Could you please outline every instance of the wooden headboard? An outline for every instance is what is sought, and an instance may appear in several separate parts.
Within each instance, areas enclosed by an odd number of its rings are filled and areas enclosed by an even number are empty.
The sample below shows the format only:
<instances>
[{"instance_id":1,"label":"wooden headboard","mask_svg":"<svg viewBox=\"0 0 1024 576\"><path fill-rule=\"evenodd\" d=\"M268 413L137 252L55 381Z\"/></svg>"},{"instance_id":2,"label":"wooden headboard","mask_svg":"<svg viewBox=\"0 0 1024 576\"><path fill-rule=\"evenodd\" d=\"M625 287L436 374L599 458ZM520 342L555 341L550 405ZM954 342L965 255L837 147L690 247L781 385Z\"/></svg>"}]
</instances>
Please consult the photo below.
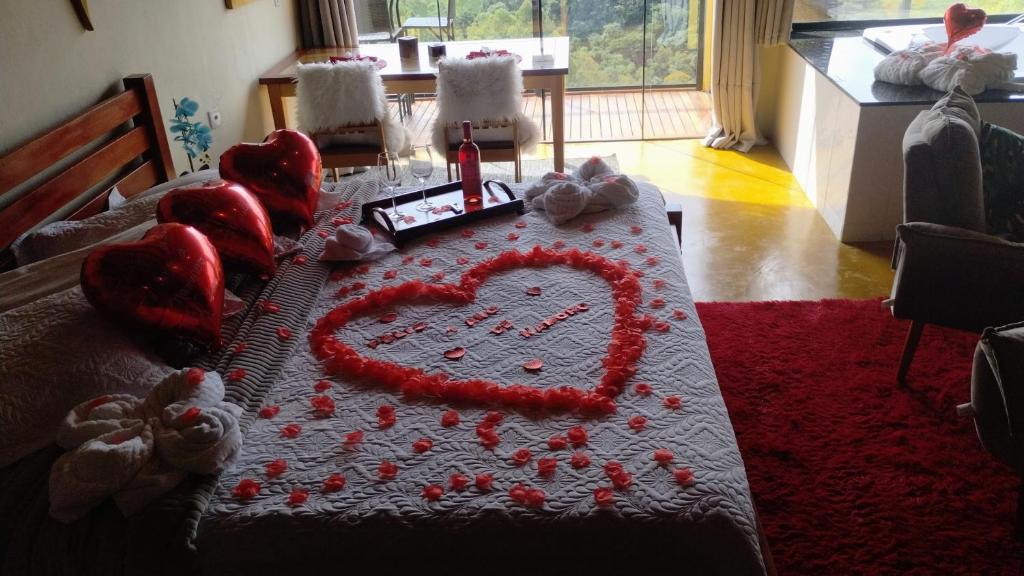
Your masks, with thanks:
<instances>
[{"instance_id":1,"label":"wooden headboard","mask_svg":"<svg viewBox=\"0 0 1024 576\"><path fill-rule=\"evenodd\" d=\"M87 150L84 156L63 167L53 176L26 190L0 213L0 270L11 267L14 261L8 247L18 236L50 218L55 212L72 203L85 203L64 219L73 220L88 217L106 209L110 186L94 190L104 182L112 182L124 196L130 196L174 177L174 169L152 76L144 74L124 77L124 92L96 104L78 116L0 157L0 197L51 168L74 153ZM103 143L89 149L89 145L98 141ZM91 197L82 198L92 189Z\"/></svg>"}]
</instances>

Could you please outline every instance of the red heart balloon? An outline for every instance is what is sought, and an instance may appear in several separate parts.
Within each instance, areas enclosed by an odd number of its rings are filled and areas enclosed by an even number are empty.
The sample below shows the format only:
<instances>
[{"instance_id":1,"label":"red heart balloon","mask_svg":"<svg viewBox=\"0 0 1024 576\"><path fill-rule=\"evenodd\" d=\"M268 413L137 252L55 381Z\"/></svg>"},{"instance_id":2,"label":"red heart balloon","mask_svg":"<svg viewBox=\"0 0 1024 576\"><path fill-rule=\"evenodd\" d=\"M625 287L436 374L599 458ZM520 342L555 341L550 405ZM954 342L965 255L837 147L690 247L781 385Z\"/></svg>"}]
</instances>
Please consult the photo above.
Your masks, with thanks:
<instances>
[{"instance_id":1,"label":"red heart balloon","mask_svg":"<svg viewBox=\"0 0 1024 576\"><path fill-rule=\"evenodd\" d=\"M985 24L987 17L985 11L978 9L969 9L964 3L957 3L947 9L944 16L944 21L948 39L946 53L950 52L955 43L978 32Z\"/></svg>"},{"instance_id":2,"label":"red heart balloon","mask_svg":"<svg viewBox=\"0 0 1024 576\"><path fill-rule=\"evenodd\" d=\"M646 344L643 331L651 327L656 319L636 312L643 294L638 278L626 263L613 261L598 254L576 250L556 251L537 247L526 253L512 250L481 262L463 274L459 284L430 284L418 279L394 286L387 286L348 301L329 312L317 321L309 336L313 352L323 364L325 372L363 379L400 392L409 397L425 397L444 401L465 402L527 410L578 411L582 413L606 413L615 411L614 398L621 393L627 380L635 374L637 361L642 357ZM591 388L564 386L545 388L521 384L504 385L482 379L458 380L443 372L428 373L420 367L399 365L388 361L366 357L336 335L354 318L384 312L403 302L443 302L455 305L467 305L475 301L478 288L491 276L518 268L537 268L557 265L592 272L604 278L611 286L615 317L606 356L602 361L604 372ZM453 350L437 352L452 361L463 355Z\"/></svg>"},{"instance_id":3,"label":"red heart balloon","mask_svg":"<svg viewBox=\"0 0 1024 576\"><path fill-rule=\"evenodd\" d=\"M235 263L263 274L273 275L275 271L273 231L268 213L256 197L240 184L223 180L211 180L195 186L174 189L166 194L157 205L157 219L159 223L176 222L192 226L207 236L225 263Z\"/></svg>"},{"instance_id":4,"label":"red heart balloon","mask_svg":"<svg viewBox=\"0 0 1024 576\"><path fill-rule=\"evenodd\" d=\"M98 311L120 322L136 327L164 331L216 347L220 345L220 332L224 293L224 276L216 249L204 235L193 227L175 223L155 225L139 242L105 245L95 249L84 260L81 271L81 286L86 297Z\"/></svg>"},{"instance_id":5,"label":"red heart balloon","mask_svg":"<svg viewBox=\"0 0 1024 576\"><path fill-rule=\"evenodd\" d=\"M222 177L242 184L259 198L276 223L286 227L296 223L306 227L312 226L322 177L322 168L320 154L314 142L306 135L296 131L284 129L270 133L262 144L244 143L236 145L224 152L220 158L220 170Z\"/></svg>"}]
</instances>

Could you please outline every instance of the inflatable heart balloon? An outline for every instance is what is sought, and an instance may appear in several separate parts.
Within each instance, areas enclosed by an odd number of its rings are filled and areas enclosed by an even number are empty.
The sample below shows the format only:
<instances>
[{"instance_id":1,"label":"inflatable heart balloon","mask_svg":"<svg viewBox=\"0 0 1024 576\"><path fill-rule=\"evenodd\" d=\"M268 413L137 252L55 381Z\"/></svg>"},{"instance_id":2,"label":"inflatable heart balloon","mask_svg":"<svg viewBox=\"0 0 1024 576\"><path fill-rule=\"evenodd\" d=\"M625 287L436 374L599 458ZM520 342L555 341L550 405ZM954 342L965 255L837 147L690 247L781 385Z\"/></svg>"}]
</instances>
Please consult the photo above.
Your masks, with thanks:
<instances>
[{"instance_id":1,"label":"inflatable heart balloon","mask_svg":"<svg viewBox=\"0 0 1024 576\"><path fill-rule=\"evenodd\" d=\"M948 40L945 54L949 54L955 43L976 33L984 26L987 18L985 11L978 9L969 9L964 3L957 3L947 9L944 16L944 21Z\"/></svg>"},{"instance_id":2,"label":"inflatable heart balloon","mask_svg":"<svg viewBox=\"0 0 1024 576\"><path fill-rule=\"evenodd\" d=\"M211 180L198 185L170 190L157 204L157 219L159 223L176 222L192 226L207 236L216 249L224 263L234 263L263 274L272 275L275 271L273 231L268 213L256 197L240 184L221 180Z\"/></svg>"},{"instance_id":3,"label":"inflatable heart balloon","mask_svg":"<svg viewBox=\"0 0 1024 576\"><path fill-rule=\"evenodd\" d=\"M312 226L322 177L321 159L315 143L306 135L296 131L284 129L270 133L262 144L242 143L227 150L220 158L220 174L226 179L240 183L258 197L273 218L276 225L287 226L295 223L307 227Z\"/></svg>"},{"instance_id":4,"label":"inflatable heart balloon","mask_svg":"<svg viewBox=\"0 0 1024 576\"><path fill-rule=\"evenodd\" d=\"M139 242L104 245L93 250L82 263L81 286L86 297L97 310L106 316L134 327L164 331L215 347L220 346L220 328L224 294L224 277L217 251L207 238L195 228L177 223L155 225Z\"/></svg>"}]
</instances>

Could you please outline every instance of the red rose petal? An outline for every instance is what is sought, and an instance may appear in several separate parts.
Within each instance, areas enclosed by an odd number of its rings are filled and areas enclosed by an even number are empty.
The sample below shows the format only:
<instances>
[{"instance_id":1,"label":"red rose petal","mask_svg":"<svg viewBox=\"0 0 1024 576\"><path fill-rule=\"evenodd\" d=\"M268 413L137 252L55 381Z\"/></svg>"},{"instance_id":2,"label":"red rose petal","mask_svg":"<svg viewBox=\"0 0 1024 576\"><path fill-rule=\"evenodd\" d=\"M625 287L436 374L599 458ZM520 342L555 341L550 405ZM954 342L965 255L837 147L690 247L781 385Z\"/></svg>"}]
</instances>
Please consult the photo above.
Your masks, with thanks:
<instances>
[{"instance_id":1,"label":"red rose petal","mask_svg":"<svg viewBox=\"0 0 1024 576\"><path fill-rule=\"evenodd\" d=\"M279 339L283 340L287 340L292 337L292 333L290 329L286 327L282 326L277 328L276 333Z\"/></svg>"},{"instance_id":2,"label":"red rose petal","mask_svg":"<svg viewBox=\"0 0 1024 576\"><path fill-rule=\"evenodd\" d=\"M548 445L549 449L554 450L561 450L567 448L568 442L566 438L560 435L556 435L548 438Z\"/></svg>"},{"instance_id":3,"label":"red rose petal","mask_svg":"<svg viewBox=\"0 0 1024 576\"><path fill-rule=\"evenodd\" d=\"M265 465L265 472L268 477L277 477L287 471L288 467L287 462L283 459L277 459L270 462Z\"/></svg>"},{"instance_id":4,"label":"red rose petal","mask_svg":"<svg viewBox=\"0 0 1024 576\"><path fill-rule=\"evenodd\" d=\"M237 368L228 373L227 378L230 381L234 382L239 381L243 379L247 376L247 371L243 368Z\"/></svg>"},{"instance_id":5,"label":"red rose petal","mask_svg":"<svg viewBox=\"0 0 1024 576\"><path fill-rule=\"evenodd\" d=\"M661 464L665 464L669 463L673 460L674 456L670 450L663 448L659 448L654 451L652 458L656 461Z\"/></svg>"},{"instance_id":6,"label":"red rose petal","mask_svg":"<svg viewBox=\"0 0 1024 576\"><path fill-rule=\"evenodd\" d=\"M395 479L397 475L398 469L397 465L386 460L382 460L378 466L378 475L381 481L389 481Z\"/></svg>"},{"instance_id":7,"label":"red rose petal","mask_svg":"<svg viewBox=\"0 0 1024 576\"><path fill-rule=\"evenodd\" d=\"M690 487L696 482L692 471L688 468L683 468L678 468L673 471L673 476L678 484L683 487Z\"/></svg>"},{"instance_id":8,"label":"red rose petal","mask_svg":"<svg viewBox=\"0 0 1024 576\"><path fill-rule=\"evenodd\" d=\"M426 245L430 247L434 248L438 247L440 243L440 239L438 238L431 238L425 242Z\"/></svg>"},{"instance_id":9,"label":"red rose petal","mask_svg":"<svg viewBox=\"0 0 1024 576\"><path fill-rule=\"evenodd\" d=\"M634 225L630 227L630 232L635 235L642 233L643 229L642 227L635 225Z\"/></svg>"},{"instance_id":10,"label":"red rose petal","mask_svg":"<svg viewBox=\"0 0 1024 576\"><path fill-rule=\"evenodd\" d=\"M643 244L639 244L634 247L634 251L638 254L643 254L647 252L647 247Z\"/></svg>"},{"instance_id":11,"label":"red rose petal","mask_svg":"<svg viewBox=\"0 0 1024 576\"><path fill-rule=\"evenodd\" d=\"M390 323L395 321L398 317L397 313L393 312L389 312L379 317L378 320L381 323Z\"/></svg>"},{"instance_id":12,"label":"red rose petal","mask_svg":"<svg viewBox=\"0 0 1024 576\"><path fill-rule=\"evenodd\" d=\"M272 418L277 415L280 411L280 407L276 405L269 405L261 408L258 414L260 418L268 419Z\"/></svg>"},{"instance_id":13,"label":"red rose petal","mask_svg":"<svg viewBox=\"0 0 1024 576\"><path fill-rule=\"evenodd\" d=\"M389 270L383 273L383 279L387 280L396 279L398 274L396 270Z\"/></svg>"},{"instance_id":14,"label":"red rose petal","mask_svg":"<svg viewBox=\"0 0 1024 576\"><path fill-rule=\"evenodd\" d=\"M659 309L664 307L666 303L664 299L660 298L655 298L648 303L651 308Z\"/></svg>"},{"instance_id":15,"label":"red rose petal","mask_svg":"<svg viewBox=\"0 0 1024 576\"><path fill-rule=\"evenodd\" d=\"M325 380L319 380L314 386L314 391L321 393L331 388L333 384L329 381Z\"/></svg>"},{"instance_id":16,"label":"red rose petal","mask_svg":"<svg viewBox=\"0 0 1024 576\"><path fill-rule=\"evenodd\" d=\"M240 354L244 352L247 348L247 343L243 341L236 344L232 350L233 354Z\"/></svg>"},{"instance_id":17,"label":"red rose petal","mask_svg":"<svg viewBox=\"0 0 1024 576\"><path fill-rule=\"evenodd\" d=\"M339 474L331 474L323 483L322 491L326 493L331 493L340 491L346 486L346 478Z\"/></svg>"},{"instance_id":18,"label":"red rose petal","mask_svg":"<svg viewBox=\"0 0 1024 576\"><path fill-rule=\"evenodd\" d=\"M519 234L512 232L507 235L507 239L510 241L516 241L520 238Z\"/></svg>"},{"instance_id":19,"label":"red rose petal","mask_svg":"<svg viewBox=\"0 0 1024 576\"><path fill-rule=\"evenodd\" d=\"M462 256L461 256L456 259L457 264L461 265L465 265L469 263L470 262L469 258Z\"/></svg>"},{"instance_id":20,"label":"red rose petal","mask_svg":"<svg viewBox=\"0 0 1024 576\"><path fill-rule=\"evenodd\" d=\"M357 447L363 440L365 435L363 431L358 430L346 433L343 447L348 450L351 450Z\"/></svg>"},{"instance_id":21,"label":"red rose petal","mask_svg":"<svg viewBox=\"0 0 1024 576\"><path fill-rule=\"evenodd\" d=\"M487 412L484 418L484 422L493 426L502 423L504 419L504 415L500 412L491 410Z\"/></svg>"},{"instance_id":22,"label":"red rose petal","mask_svg":"<svg viewBox=\"0 0 1024 576\"><path fill-rule=\"evenodd\" d=\"M406 265L415 261L415 257L411 255L407 255L403 257L402 264Z\"/></svg>"},{"instance_id":23,"label":"red rose petal","mask_svg":"<svg viewBox=\"0 0 1024 576\"><path fill-rule=\"evenodd\" d=\"M430 267L432 264L432 259L430 258L421 258L419 262L420 266L425 267Z\"/></svg>"},{"instance_id":24,"label":"red rose petal","mask_svg":"<svg viewBox=\"0 0 1024 576\"><path fill-rule=\"evenodd\" d=\"M532 507L540 507L544 505L546 499L546 495L544 491L538 488L528 489L526 496L526 504Z\"/></svg>"},{"instance_id":25,"label":"red rose petal","mask_svg":"<svg viewBox=\"0 0 1024 576\"><path fill-rule=\"evenodd\" d=\"M493 484L494 479L492 474L488 473L481 473L475 475L474 483L477 489L484 491L488 491L492 490Z\"/></svg>"},{"instance_id":26,"label":"red rose petal","mask_svg":"<svg viewBox=\"0 0 1024 576\"><path fill-rule=\"evenodd\" d=\"M288 506L298 506L303 504L307 501L309 497L309 493L306 489L296 488L289 494L288 501Z\"/></svg>"},{"instance_id":27,"label":"red rose petal","mask_svg":"<svg viewBox=\"0 0 1024 576\"><path fill-rule=\"evenodd\" d=\"M647 422L647 418L641 415L637 415L630 418L628 422L628 426L635 431L639 432L645 429Z\"/></svg>"},{"instance_id":28,"label":"red rose petal","mask_svg":"<svg viewBox=\"0 0 1024 576\"><path fill-rule=\"evenodd\" d=\"M583 233L588 233L592 232L595 228L593 224L591 223L586 223L581 226L580 231L585 232Z\"/></svg>"},{"instance_id":29,"label":"red rose petal","mask_svg":"<svg viewBox=\"0 0 1024 576\"><path fill-rule=\"evenodd\" d=\"M598 487L593 491L595 502L599 507L606 507L614 504L614 493L612 489L607 487Z\"/></svg>"},{"instance_id":30,"label":"red rose petal","mask_svg":"<svg viewBox=\"0 0 1024 576\"><path fill-rule=\"evenodd\" d=\"M539 371L543 368L544 362L540 359L531 359L523 364L523 368L528 371L533 372Z\"/></svg>"},{"instance_id":31,"label":"red rose petal","mask_svg":"<svg viewBox=\"0 0 1024 576\"><path fill-rule=\"evenodd\" d=\"M447 428L452 427L458 425L460 421L460 417L459 413L453 410L449 410L442 414L440 422L443 427Z\"/></svg>"},{"instance_id":32,"label":"red rose petal","mask_svg":"<svg viewBox=\"0 0 1024 576\"><path fill-rule=\"evenodd\" d=\"M487 248L489 243L482 241L479 242L476 242L474 246L478 250L483 250Z\"/></svg>"},{"instance_id":33,"label":"red rose petal","mask_svg":"<svg viewBox=\"0 0 1024 576\"><path fill-rule=\"evenodd\" d=\"M681 398L677 396L667 396L663 401L663 405L667 408L675 410L680 408L682 404Z\"/></svg>"},{"instance_id":34,"label":"red rose petal","mask_svg":"<svg viewBox=\"0 0 1024 576\"><path fill-rule=\"evenodd\" d=\"M422 438L413 443L412 447L414 452L421 454L426 452L432 449L433 443L431 439L427 438Z\"/></svg>"},{"instance_id":35,"label":"red rose petal","mask_svg":"<svg viewBox=\"0 0 1024 576\"><path fill-rule=\"evenodd\" d=\"M544 457L537 460L538 469L538 474L543 477L547 478L552 476L555 474L557 467L557 459L550 457Z\"/></svg>"},{"instance_id":36,"label":"red rose petal","mask_svg":"<svg viewBox=\"0 0 1024 576\"><path fill-rule=\"evenodd\" d=\"M645 263L650 266L655 266L659 264L660 262L660 258L656 256L648 256L650 257L646 258Z\"/></svg>"},{"instance_id":37,"label":"red rose petal","mask_svg":"<svg viewBox=\"0 0 1024 576\"><path fill-rule=\"evenodd\" d=\"M674 309L673 312L673 317L678 320L684 320L688 318L688 316L685 311L678 309Z\"/></svg>"},{"instance_id":38,"label":"red rose petal","mask_svg":"<svg viewBox=\"0 0 1024 576\"><path fill-rule=\"evenodd\" d=\"M449 488L454 491L460 492L466 489L470 483L470 479L466 475L459 473L454 473L449 478Z\"/></svg>"},{"instance_id":39,"label":"red rose petal","mask_svg":"<svg viewBox=\"0 0 1024 576\"><path fill-rule=\"evenodd\" d=\"M618 240L612 240L610 243L611 248L615 249L619 249L623 247L624 243Z\"/></svg>"},{"instance_id":40,"label":"red rose petal","mask_svg":"<svg viewBox=\"0 0 1024 576\"><path fill-rule=\"evenodd\" d=\"M523 229L527 227L527 222L523 221L519 221L515 222L514 227L519 229Z\"/></svg>"},{"instance_id":41,"label":"red rose petal","mask_svg":"<svg viewBox=\"0 0 1024 576\"><path fill-rule=\"evenodd\" d=\"M649 396L652 392L652 387L647 383L637 383L634 387L634 391L641 396Z\"/></svg>"},{"instance_id":42,"label":"red rose petal","mask_svg":"<svg viewBox=\"0 0 1024 576\"><path fill-rule=\"evenodd\" d=\"M552 247L559 250L565 247L566 243L562 240L556 240L556 241L552 243Z\"/></svg>"},{"instance_id":43,"label":"red rose petal","mask_svg":"<svg viewBox=\"0 0 1024 576\"><path fill-rule=\"evenodd\" d=\"M423 498L429 501L435 501L440 500L444 493L444 490L442 486L436 484L432 484L423 488L422 494Z\"/></svg>"},{"instance_id":44,"label":"red rose petal","mask_svg":"<svg viewBox=\"0 0 1024 576\"><path fill-rule=\"evenodd\" d=\"M285 425L281 430L279 434L283 437L291 439L298 437L302 430L302 426L295 423Z\"/></svg>"},{"instance_id":45,"label":"red rose petal","mask_svg":"<svg viewBox=\"0 0 1024 576\"><path fill-rule=\"evenodd\" d=\"M261 484L260 483L250 479L242 479L232 490L232 494L237 498L243 500L249 500L255 497L259 492L261 488Z\"/></svg>"},{"instance_id":46,"label":"red rose petal","mask_svg":"<svg viewBox=\"0 0 1024 576\"><path fill-rule=\"evenodd\" d=\"M385 403L379 407L377 411L378 425L380 429L387 429L394 425L396 421L396 416L394 407Z\"/></svg>"},{"instance_id":47,"label":"red rose petal","mask_svg":"<svg viewBox=\"0 0 1024 576\"><path fill-rule=\"evenodd\" d=\"M567 436L569 441L574 447L579 448L586 445L588 441L588 432L581 426L574 426L567 431Z\"/></svg>"},{"instance_id":48,"label":"red rose petal","mask_svg":"<svg viewBox=\"0 0 1024 576\"><path fill-rule=\"evenodd\" d=\"M201 414L201 409L197 407L193 406L184 413L179 417L179 422L187 426L192 425L195 421Z\"/></svg>"},{"instance_id":49,"label":"red rose petal","mask_svg":"<svg viewBox=\"0 0 1024 576\"><path fill-rule=\"evenodd\" d=\"M517 450L511 455L511 459L513 463L517 466L522 466L528 463L532 458L532 452L526 448L522 448Z\"/></svg>"},{"instance_id":50,"label":"red rose petal","mask_svg":"<svg viewBox=\"0 0 1024 576\"><path fill-rule=\"evenodd\" d=\"M443 354L446 359L451 360L459 360L465 355L466 351L463 347L457 347L445 351Z\"/></svg>"},{"instance_id":51,"label":"red rose petal","mask_svg":"<svg viewBox=\"0 0 1024 576\"><path fill-rule=\"evenodd\" d=\"M205 371L199 368L189 368L186 372L186 380L187 386L193 388L201 384L204 380L206 375Z\"/></svg>"},{"instance_id":52,"label":"red rose petal","mask_svg":"<svg viewBox=\"0 0 1024 576\"><path fill-rule=\"evenodd\" d=\"M305 255L300 254L298 255L297 255L292 258L292 262L298 265L302 265L307 263L308 259Z\"/></svg>"},{"instance_id":53,"label":"red rose petal","mask_svg":"<svg viewBox=\"0 0 1024 576\"><path fill-rule=\"evenodd\" d=\"M590 465L591 461L589 457L586 453L580 452L576 452L571 456L570 463L573 468L579 469L584 468Z\"/></svg>"},{"instance_id":54,"label":"red rose petal","mask_svg":"<svg viewBox=\"0 0 1024 576\"><path fill-rule=\"evenodd\" d=\"M442 270L431 275L431 280L434 282L440 282L445 278L445 274Z\"/></svg>"},{"instance_id":55,"label":"red rose petal","mask_svg":"<svg viewBox=\"0 0 1024 576\"><path fill-rule=\"evenodd\" d=\"M334 414L336 408L334 400L327 396L316 396L310 399L311 408L314 412L314 416L318 418L325 418Z\"/></svg>"},{"instance_id":56,"label":"red rose petal","mask_svg":"<svg viewBox=\"0 0 1024 576\"><path fill-rule=\"evenodd\" d=\"M466 229L462 230L461 234L463 238L471 238L475 235L475 231L471 229Z\"/></svg>"},{"instance_id":57,"label":"red rose petal","mask_svg":"<svg viewBox=\"0 0 1024 576\"><path fill-rule=\"evenodd\" d=\"M330 234L325 230L321 230L319 231L318 232L318 236L322 238L327 238Z\"/></svg>"},{"instance_id":58,"label":"red rose petal","mask_svg":"<svg viewBox=\"0 0 1024 576\"><path fill-rule=\"evenodd\" d=\"M538 296L542 294L542 289L539 287L533 286L535 287L531 287L526 290L526 294L532 296Z\"/></svg>"}]
</instances>

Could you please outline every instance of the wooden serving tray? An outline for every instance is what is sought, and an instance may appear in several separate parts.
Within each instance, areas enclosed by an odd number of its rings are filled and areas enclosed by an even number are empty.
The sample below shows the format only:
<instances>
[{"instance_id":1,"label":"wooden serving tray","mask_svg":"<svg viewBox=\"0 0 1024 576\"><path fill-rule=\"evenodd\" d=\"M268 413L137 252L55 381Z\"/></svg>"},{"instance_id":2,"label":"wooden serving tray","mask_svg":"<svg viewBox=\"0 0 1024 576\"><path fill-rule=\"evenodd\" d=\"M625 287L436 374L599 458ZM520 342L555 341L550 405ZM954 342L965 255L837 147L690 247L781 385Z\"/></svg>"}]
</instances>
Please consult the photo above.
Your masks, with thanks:
<instances>
[{"instance_id":1,"label":"wooden serving tray","mask_svg":"<svg viewBox=\"0 0 1024 576\"><path fill-rule=\"evenodd\" d=\"M426 196L435 206L435 210L428 212L419 211L414 207L422 202L422 193L418 190L396 196L395 200L398 210L406 219L395 222L387 214L392 208L392 198L385 198L364 204L362 208L362 224L368 225L372 224L387 234L397 247L402 247L404 243L428 234L463 225L494 216L512 213L524 214L525 209L523 200L516 197L507 184L496 180L484 181L483 207L473 211L467 211L463 201L462 182L457 181L425 189Z\"/></svg>"}]
</instances>

